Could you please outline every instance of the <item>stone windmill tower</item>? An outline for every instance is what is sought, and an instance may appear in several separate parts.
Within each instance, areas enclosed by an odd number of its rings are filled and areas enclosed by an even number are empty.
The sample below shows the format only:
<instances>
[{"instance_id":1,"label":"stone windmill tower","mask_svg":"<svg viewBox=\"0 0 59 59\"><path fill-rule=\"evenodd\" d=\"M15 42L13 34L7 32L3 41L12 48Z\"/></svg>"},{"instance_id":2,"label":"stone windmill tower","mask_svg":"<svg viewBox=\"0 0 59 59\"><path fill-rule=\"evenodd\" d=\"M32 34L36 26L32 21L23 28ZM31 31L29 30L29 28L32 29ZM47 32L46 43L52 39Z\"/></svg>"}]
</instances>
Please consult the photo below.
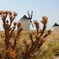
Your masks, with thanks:
<instances>
[{"instance_id":1,"label":"stone windmill tower","mask_svg":"<svg viewBox=\"0 0 59 59\"><path fill-rule=\"evenodd\" d=\"M32 21L31 20L33 15L33 11L31 11L31 15L28 10L27 14L28 12L28 18L25 14L20 20L20 21L22 25L23 30L30 30L30 25L31 23L33 27Z\"/></svg>"},{"instance_id":2,"label":"stone windmill tower","mask_svg":"<svg viewBox=\"0 0 59 59\"><path fill-rule=\"evenodd\" d=\"M59 24L55 23L53 26L54 31L55 30L59 30Z\"/></svg>"},{"instance_id":3,"label":"stone windmill tower","mask_svg":"<svg viewBox=\"0 0 59 59\"><path fill-rule=\"evenodd\" d=\"M59 30L59 24L55 23L52 27L51 31L52 30Z\"/></svg>"}]
</instances>

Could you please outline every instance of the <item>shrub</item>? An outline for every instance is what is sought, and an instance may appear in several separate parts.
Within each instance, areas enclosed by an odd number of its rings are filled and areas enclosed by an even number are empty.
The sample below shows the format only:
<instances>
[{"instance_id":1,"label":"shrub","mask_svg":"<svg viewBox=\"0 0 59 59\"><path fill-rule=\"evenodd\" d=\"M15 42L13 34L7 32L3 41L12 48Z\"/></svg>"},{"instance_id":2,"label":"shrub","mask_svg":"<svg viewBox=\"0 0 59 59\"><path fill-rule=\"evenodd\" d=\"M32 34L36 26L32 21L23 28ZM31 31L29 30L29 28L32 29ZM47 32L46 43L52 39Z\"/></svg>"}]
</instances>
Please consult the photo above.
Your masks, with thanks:
<instances>
[{"instance_id":1,"label":"shrub","mask_svg":"<svg viewBox=\"0 0 59 59\"><path fill-rule=\"evenodd\" d=\"M4 51L5 55L5 59L13 59L17 57L17 54L15 49L18 39L19 41L19 37L20 35L22 30L23 30L21 26L21 24L19 21L18 23L14 22L14 24L13 22L14 20L17 15L17 13L16 12L6 11L0 11L0 15L3 23L3 27L5 32L5 46ZM23 42L25 45L25 49L22 49L21 54L23 59L29 59L33 56L35 55L36 51L38 51L43 44L45 40L45 39L51 32L49 29L45 34L46 27L48 26L46 26L48 19L45 15L44 17L43 15L41 23L43 24L43 28L42 31L39 27L39 23L36 21L34 21L34 24L36 28L36 33L30 33L29 36L30 40L24 40ZM13 39L14 39L13 46L10 41L13 35L14 36ZM14 31L17 26L17 33L15 34L14 32L16 31ZM7 21L7 16L9 16L10 22L8 19ZM33 36L34 34L35 38L33 40ZM13 27L12 28L12 23L13 23Z\"/></svg>"},{"instance_id":2,"label":"shrub","mask_svg":"<svg viewBox=\"0 0 59 59\"><path fill-rule=\"evenodd\" d=\"M47 26L46 26L48 18L45 16L43 16L42 19L42 21L41 21L43 25L43 29L41 31L39 28L39 23L36 21L34 21L34 24L36 28L36 33L30 33L29 38L30 36L30 38L29 42L25 40L24 39L24 43L26 47L26 48L23 52L22 50L22 55L23 59L30 59L33 55L34 57L35 52L39 49L40 49L40 48L44 42L45 41L44 37L45 38L52 32L49 30L48 29L47 33L44 33L46 29ZM33 34L35 37L35 39L33 39Z\"/></svg>"},{"instance_id":3,"label":"shrub","mask_svg":"<svg viewBox=\"0 0 59 59\"><path fill-rule=\"evenodd\" d=\"M16 58L17 54L16 56L15 46L16 48L17 41L19 38L20 34L22 30L21 25L21 23L20 22L16 23L15 21L12 28L12 24L14 20L17 15L17 13L16 12L6 11L0 11L0 15L3 23L3 27L5 32L5 50L4 48L5 55L5 59L9 59L12 58L10 59ZM14 38L14 44L12 46L10 40L13 34ZM15 34L14 35L14 31L16 27L17 25L17 33ZM7 21L7 17L8 15L10 19L10 23L9 21L8 19Z\"/></svg>"}]
</instances>

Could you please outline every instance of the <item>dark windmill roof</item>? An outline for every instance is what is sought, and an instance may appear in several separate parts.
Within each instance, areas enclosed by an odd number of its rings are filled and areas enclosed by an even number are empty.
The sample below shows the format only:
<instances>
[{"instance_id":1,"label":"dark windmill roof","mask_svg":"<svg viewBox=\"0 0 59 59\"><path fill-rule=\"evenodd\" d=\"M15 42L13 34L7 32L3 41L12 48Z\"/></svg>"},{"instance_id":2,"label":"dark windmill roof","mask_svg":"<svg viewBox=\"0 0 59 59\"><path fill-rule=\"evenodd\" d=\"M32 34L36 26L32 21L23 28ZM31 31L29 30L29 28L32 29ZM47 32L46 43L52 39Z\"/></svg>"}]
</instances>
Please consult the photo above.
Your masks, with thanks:
<instances>
[{"instance_id":1,"label":"dark windmill roof","mask_svg":"<svg viewBox=\"0 0 59 59\"><path fill-rule=\"evenodd\" d=\"M59 26L59 24L56 23L52 26L54 27L55 26Z\"/></svg>"},{"instance_id":2,"label":"dark windmill roof","mask_svg":"<svg viewBox=\"0 0 59 59\"><path fill-rule=\"evenodd\" d=\"M32 19L30 18L25 15L19 20L26 19Z\"/></svg>"}]
</instances>

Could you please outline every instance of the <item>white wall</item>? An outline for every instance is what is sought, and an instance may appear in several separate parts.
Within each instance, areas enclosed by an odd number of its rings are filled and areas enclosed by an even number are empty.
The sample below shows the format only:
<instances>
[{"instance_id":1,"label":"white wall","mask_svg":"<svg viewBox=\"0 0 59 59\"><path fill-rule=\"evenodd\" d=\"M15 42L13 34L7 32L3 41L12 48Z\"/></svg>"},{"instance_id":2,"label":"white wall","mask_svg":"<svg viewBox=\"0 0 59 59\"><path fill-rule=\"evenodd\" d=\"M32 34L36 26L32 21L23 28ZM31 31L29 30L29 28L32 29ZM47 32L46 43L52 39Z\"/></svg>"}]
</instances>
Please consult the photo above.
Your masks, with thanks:
<instances>
[{"instance_id":1,"label":"white wall","mask_svg":"<svg viewBox=\"0 0 59 59\"><path fill-rule=\"evenodd\" d=\"M52 30L59 30L59 26L56 26L52 27L51 31Z\"/></svg>"},{"instance_id":2,"label":"white wall","mask_svg":"<svg viewBox=\"0 0 59 59\"><path fill-rule=\"evenodd\" d=\"M28 19L26 20L25 18L24 20L20 20L21 23L24 30L30 30L30 20Z\"/></svg>"}]
</instances>

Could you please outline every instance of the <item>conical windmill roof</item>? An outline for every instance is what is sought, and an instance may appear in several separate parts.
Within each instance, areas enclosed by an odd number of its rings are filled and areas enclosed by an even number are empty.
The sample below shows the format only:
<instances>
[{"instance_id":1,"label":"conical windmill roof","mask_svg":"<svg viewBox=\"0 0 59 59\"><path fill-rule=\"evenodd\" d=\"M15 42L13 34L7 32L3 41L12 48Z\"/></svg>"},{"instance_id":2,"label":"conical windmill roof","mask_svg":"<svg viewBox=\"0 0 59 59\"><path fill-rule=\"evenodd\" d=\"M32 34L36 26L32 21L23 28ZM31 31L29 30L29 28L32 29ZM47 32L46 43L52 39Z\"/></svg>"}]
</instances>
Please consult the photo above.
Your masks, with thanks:
<instances>
[{"instance_id":1,"label":"conical windmill roof","mask_svg":"<svg viewBox=\"0 0 59 59\"><path fill-rule=\"evenodd\" d=\"M32 19L30 18L25 15L19 20L26 19Z\"/></svg>"},{"instance_id":2,"label":"conical windmill roof","mask_svg":"<svg viewBox=\"0 0 59 59\"><path fill-rule=\"evenodd\" d=\"M56 23L52 26L54 27L55 26L59 26L59 24Z\"/></svg>"}]
</instances>

